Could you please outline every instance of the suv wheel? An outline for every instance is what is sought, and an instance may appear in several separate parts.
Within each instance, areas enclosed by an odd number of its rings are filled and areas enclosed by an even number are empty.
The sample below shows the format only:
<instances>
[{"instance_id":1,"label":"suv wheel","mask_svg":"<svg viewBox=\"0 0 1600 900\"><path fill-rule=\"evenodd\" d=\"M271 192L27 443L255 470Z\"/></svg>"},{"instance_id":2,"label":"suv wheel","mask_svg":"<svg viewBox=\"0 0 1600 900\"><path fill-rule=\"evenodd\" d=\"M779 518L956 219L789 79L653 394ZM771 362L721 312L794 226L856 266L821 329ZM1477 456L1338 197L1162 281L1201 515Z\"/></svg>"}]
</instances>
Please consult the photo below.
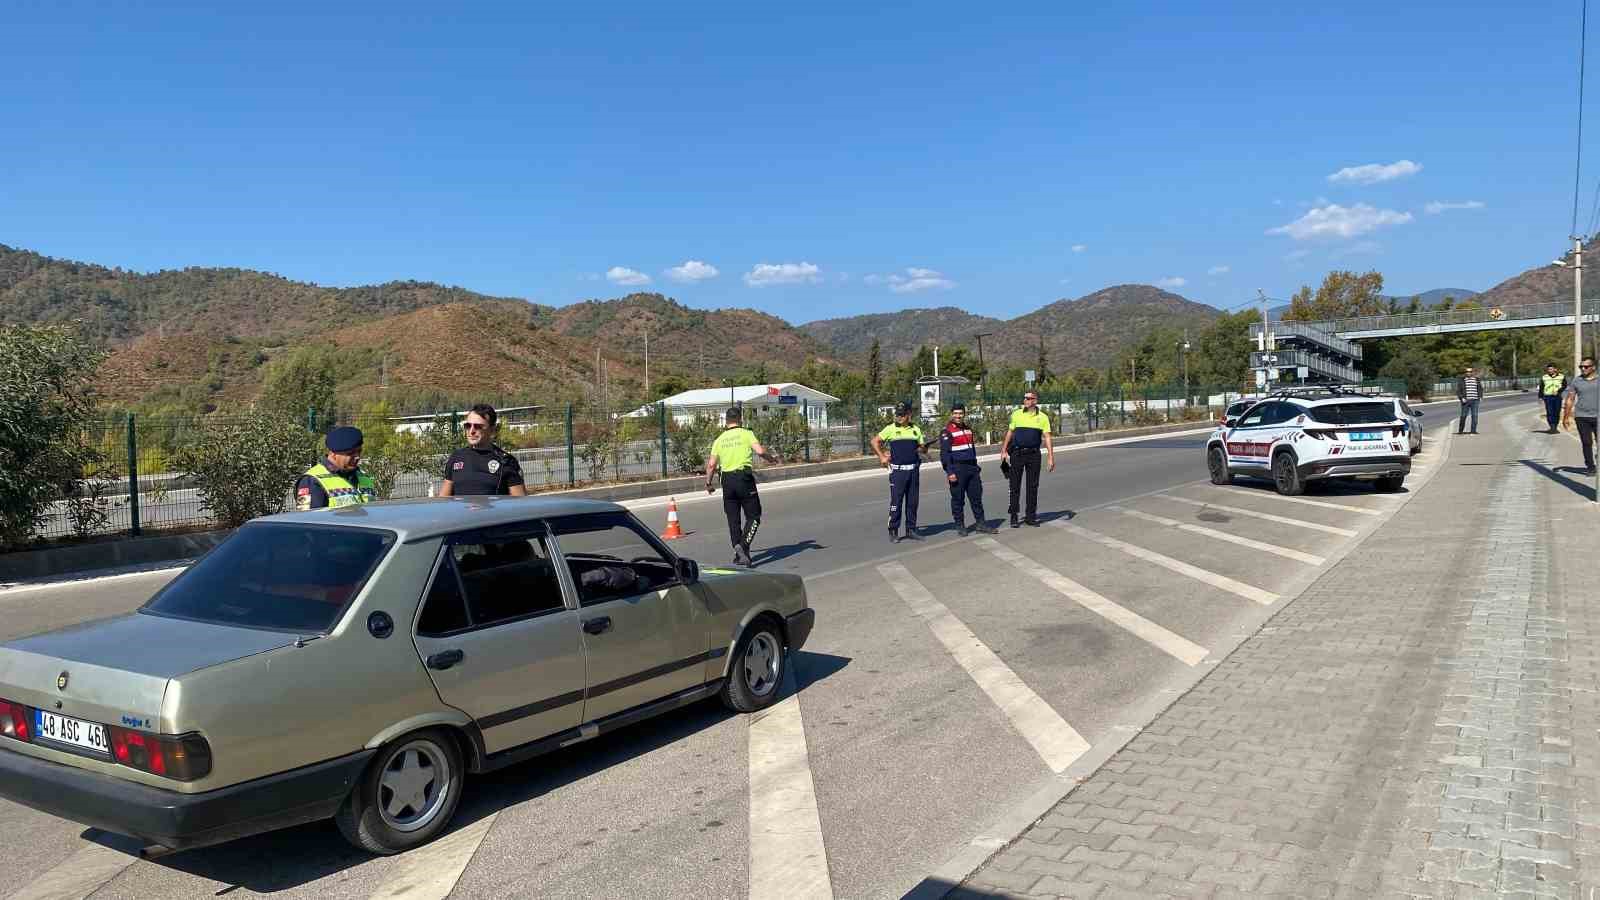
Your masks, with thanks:
<instances>
[{"instance_id":1,"label":"suv wheel","mask_svg":"<svg viewBox=\"0 0 1600 900\"><path fill-rule=\"evenodd\" d=\"M1379 492L1386 493L1394 493L1402 490L1406 475L1393 475L1380 477L1376 481L1376 488Z\"/></svg>"},{"instance_id":2,"label":"suv wheel","mask_svg":"<svg viewBox=\"0 0 1600 900\"><path fill-rule=\"evenodd\" d=\"M1299 474L1295 458L1290 452L1282 452L1273 458L1272 472L1274 485L1279 494L1290 496L1297 496L1305 493L1305 483Z\"/></svg>"},{"instance_id":3,"label":"suv wheel","mask_svg":"<svg viewBox=\"0 0 1600 900\"><path fill-rule=\"evenodd\" d=\"M444 831L460 803L464 768L454 739L439 729L427 729L404 736L383 747L335 816L339 829L351 844L376 855L393 855L425 843Z\"/></svg>"},{"instance_id":4,"label":"suv wheel","mask_svg":"<svg viewBox=\"0 0 1600 900\"><path fill-rule=\"evenodd\" d=\"M787 663L784 644L779 627L769 619L761 618L751 624L737 645L721 695L722 702L729 708L737 712L749 713L768 707L777 699Z\"/></svg>"},{"instance_id":5,"label":"suv wheel","mask_svg":"<svg viewBox=\"0 0 1600 900\"><path fill-rule=\"evenodd\" d=\"M1225 455L1220 446L1212 446L1207 454L1207 462L1211 483L1217 485L1228 485L1232 483L1233 479L1228 467Z\"/></svg>"}]
</instances>

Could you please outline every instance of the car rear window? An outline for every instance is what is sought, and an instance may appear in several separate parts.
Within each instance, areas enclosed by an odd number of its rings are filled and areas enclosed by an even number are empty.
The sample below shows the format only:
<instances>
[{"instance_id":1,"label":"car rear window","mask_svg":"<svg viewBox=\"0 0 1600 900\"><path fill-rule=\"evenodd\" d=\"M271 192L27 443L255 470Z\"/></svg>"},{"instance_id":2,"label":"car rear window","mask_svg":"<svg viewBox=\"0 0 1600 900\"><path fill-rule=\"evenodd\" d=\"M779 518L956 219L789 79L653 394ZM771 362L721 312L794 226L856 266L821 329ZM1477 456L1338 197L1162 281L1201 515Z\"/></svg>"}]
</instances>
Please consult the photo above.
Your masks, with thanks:
<instances>
[{"instance_id":1,"label":"car rear window","mask_svg":"<svg viewBox=\"0 0 1600 900\"><path fill-rule=\"evenodd\" d=\"M245 526L177 578L141 608L141 612L209 623L304 633L324 633L330 630L395 542L393 532L367 529L287 524L257 524Z\"/></svg>"},{"instance_id":2,"label":"car rear window","mask_svg":"<svg viewBox=\"0 0 1600 900\"><path fill-rule=\"evenodd\" d=\"M1312 407L1308 411L1311 418L1321 423L1333 425L1353 425L1386 423L1393 422L1396 417L1392 402L1360 402L1338 403Z\"/></svg>"}]
</instances>

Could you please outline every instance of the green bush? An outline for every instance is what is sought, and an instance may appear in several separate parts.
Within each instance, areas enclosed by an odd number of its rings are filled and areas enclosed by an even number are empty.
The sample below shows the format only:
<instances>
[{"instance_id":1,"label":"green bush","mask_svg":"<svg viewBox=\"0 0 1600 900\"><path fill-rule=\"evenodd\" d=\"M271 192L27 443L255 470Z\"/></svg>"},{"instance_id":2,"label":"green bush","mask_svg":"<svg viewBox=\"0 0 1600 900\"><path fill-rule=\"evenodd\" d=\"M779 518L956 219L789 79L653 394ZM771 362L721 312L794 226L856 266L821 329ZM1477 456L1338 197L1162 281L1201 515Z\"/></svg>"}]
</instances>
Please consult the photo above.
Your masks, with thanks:
<instances>
[{"instance_id":1,"label":"green bush","mask_svg":"<svg viewBox=\"0 0 1600 900\"><path fill-rule=\"evenodd\" d=\"M44 519L50 502L73 492L77 481L86 469L99 461L98 449L91 443L89 426L94 406L89 381L104 355L73 329L59 326L0 325L0 547L11 548L27 543Z\"/></svg>"},{"instance_id":2,"label":"green bush","mask_svg":"<svg viewBox=\"0 0 1600 900\"><path fill-rule=\"evenodd\" d=\"M459 443L446 426L437 426L414 432L394 432L391 428L380 443L376 453L370 450L378 430L364 432L364 454L360 467L373 478L375 492L379 500L394 498L398 480L402 475L424 473L431 479L441 476L443 462Z\"/></svg>"},{"instance_id":3,"label":"green bush","mask_svg":"<svg viewBox=\"0 0 1600 900\"><path fill-rule=\"evenodd\" d=\"M673 462L679 472L690 474L704 471L705 461L709 457L711 445L721 430L718 420L710 416L700 415L687 424L676 425L669 431L669 447Z\"/></svg>"},{"instance_id":4,"label":"green bush","mask_svg":"<svg viewBox=\"0 0 1600 900\"><path fill-rule=\"evenodd\" d=\"M196 480L205 507L211 510L225 527L237 527L254 518L283 511L287 497L297 477L319 456L319 440L303 427L266 413L213 425L202 432L194 442L178 451L174 460L184 473Z\"/></svg>"},{"instance_id":5,"label":"green bush","mask_svg":"<svg viewBox=\"0 0 1600 900\"><path fill-rule=\"evenodd\" d=\"M776 454L783 462L794 462L802 459L807 431L806 423L801 416L791 413L760 416L753 423L752 431L768 451Z\"/></svg>"}]
</instances>

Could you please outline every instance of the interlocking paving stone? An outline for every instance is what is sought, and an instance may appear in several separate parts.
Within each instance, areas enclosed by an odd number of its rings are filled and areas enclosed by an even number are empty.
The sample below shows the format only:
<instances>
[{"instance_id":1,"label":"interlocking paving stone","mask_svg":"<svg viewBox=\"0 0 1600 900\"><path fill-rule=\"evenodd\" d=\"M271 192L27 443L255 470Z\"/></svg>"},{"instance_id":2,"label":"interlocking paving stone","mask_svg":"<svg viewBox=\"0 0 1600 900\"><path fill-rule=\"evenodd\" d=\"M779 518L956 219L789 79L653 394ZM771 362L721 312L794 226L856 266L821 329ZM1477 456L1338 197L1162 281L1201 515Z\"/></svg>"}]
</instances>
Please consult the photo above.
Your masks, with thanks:
<instances>
[{"instance_id":1,"label":"interlocking paving stone","mask_svg":"<svg viewBox=\"0 0 1600 900\"><path fill-rule=\"evenodd\" d=\"M1600 516L1568 482L1541 470L1575 462L1576 441L1534 434L1510 414L1498 429L1456 445L1427 488L1220 664L1040 822L1031 833L974 875L968 885L1006 887L1016 896L1118 895L1356 897L1600 897L1600 603L1592 574ZM1074 874L1059 869L1025 893L992 881L1029 841L1050 847L1037 864L1082 865Z\"/></svg>"}]
</instances>

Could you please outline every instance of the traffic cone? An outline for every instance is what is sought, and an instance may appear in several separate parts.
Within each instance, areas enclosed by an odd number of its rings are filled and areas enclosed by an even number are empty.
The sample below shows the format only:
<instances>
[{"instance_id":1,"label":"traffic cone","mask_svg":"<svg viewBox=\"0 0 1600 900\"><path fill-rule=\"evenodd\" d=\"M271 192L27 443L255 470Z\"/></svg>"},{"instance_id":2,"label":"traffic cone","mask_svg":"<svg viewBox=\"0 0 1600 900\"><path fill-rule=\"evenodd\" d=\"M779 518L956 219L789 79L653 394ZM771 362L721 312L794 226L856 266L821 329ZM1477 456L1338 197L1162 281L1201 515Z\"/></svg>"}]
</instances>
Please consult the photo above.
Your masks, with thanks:
<instances>
[{"instance_id":1,"label":"traffic cone","mask_svg":"<svg viewBox=\"0 0 1600 900\"><path fill-rule=\"evenodd\" d=\"M684 534L680 527L679 516L675 498L669 497L669 503L667 517L667 530L660 536L666 540L680 539Z\"/></svg>"}]
</instances>

